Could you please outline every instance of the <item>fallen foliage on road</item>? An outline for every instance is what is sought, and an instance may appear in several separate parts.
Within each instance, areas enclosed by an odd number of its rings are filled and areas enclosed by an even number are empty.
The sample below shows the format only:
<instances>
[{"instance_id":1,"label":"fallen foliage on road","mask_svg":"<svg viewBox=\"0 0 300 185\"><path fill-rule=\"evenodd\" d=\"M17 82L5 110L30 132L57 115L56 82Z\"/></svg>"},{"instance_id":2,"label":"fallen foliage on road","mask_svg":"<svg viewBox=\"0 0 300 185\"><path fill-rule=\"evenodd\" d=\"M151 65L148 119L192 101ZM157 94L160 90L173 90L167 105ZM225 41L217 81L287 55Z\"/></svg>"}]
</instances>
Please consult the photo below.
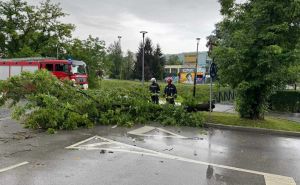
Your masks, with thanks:
<instances>
[{"instance_id":1,"label":"fallen foliage on road","mask_svg":"<svg viewBox=\"0 0 300 185\"><path fill-rule=\"evenodd\" d=\"M96 124L108 125L113 124L130 127L138 123L143 124L149 122L158 122L167 125L198 126L203 126L203 118L202 113L187 113L184 108L180 106L164 105L157 105L149 102L149 92L145 89L138 86L130 88L115 87L102 89L84 91L77 87L73 87L70 81L61 81L45 70L41 70L34 73L23 73L19 76L15 76L5 81L0 81L0 92L2 95L0 98L0 107L8 102L13 110L13 118L18 119L22 119L26 127L36 129L50 129L52 134L53 129L57 130L62 129L75 129L79 127L91 127Z\"/></svg>"}]
</instances>

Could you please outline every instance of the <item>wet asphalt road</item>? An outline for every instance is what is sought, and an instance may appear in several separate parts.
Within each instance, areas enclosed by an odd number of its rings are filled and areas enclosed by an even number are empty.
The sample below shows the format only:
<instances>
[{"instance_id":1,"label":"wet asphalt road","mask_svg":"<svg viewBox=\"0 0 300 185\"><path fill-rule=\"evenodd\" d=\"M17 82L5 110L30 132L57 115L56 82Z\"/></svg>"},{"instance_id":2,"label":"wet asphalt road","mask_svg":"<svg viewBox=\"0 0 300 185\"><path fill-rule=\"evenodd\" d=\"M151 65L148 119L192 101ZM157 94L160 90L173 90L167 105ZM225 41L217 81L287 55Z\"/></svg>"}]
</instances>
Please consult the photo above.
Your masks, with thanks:
<instances>
[{"instance_id":1,"label":"wet asphalt road","mask_svg":"<svg viewBox=\"0 0 300 185\"><path fill-rule=\"evenodd\" d=\"M129 135L128 132L141 127L137 126L133 128L115 128L104 126L98 126L92 129L84 129L66 132L62 131L53 136L42 132L26 130L19 124L9 119L0 119L0 170L28 160L29 164L6 171L0 173L0 185L60 185L64 184L75 185L185 185L266 185L264 176L233 169L203 164L198 164L193 161L199 161L268 173L291 177L300 185L300 138L276 136L234 131L210 130L203 130L194 128L164 127L164 129L187 138L168 138L169 134L155 130L147 134L156 135L148 137ZM100 139L92 139L76 146L85 146L80 149L66 149L66 147L96 135L131 146L116 143L110 144ZM160 153L183 158L183 160L178 160L160 155ZM105 149L97 150L99 144ZM8 115L2 114L2 118ZM117 151L124 150L130 152Z\"/></svg>"}]
</instances>

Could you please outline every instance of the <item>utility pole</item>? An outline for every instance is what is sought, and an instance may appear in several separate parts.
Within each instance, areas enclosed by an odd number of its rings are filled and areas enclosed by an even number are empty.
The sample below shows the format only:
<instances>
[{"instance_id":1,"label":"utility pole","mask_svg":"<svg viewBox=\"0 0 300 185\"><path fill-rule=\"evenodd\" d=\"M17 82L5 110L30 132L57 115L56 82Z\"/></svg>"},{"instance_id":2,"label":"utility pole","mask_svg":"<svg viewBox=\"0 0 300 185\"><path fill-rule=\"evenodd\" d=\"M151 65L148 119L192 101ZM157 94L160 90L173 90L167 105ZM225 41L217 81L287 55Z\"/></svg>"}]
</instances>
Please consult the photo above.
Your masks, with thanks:
<instances>
[{"instance_id":1,"label":"utility pole","mask_svg":"<svg viewBox=\"0 0 300 185\"><path fill-rule=\"evenodd\" d=\"M56 58L58 61L59 50L58 46L59 48L59 44L57 42L56 49Z\"/></svg>"},{"instance_id":2,"label":"utility pole","mask_svg":"<svg viewBox=\"0 0 300 185\"><path fill-rule=\"evenodd\" d=\"M197 75L198 61L198 50L200 38L196 38L197 42L197 46L196 59L196 64L195 68L196 66L195 70L194 83L193 94L194 99L196 95L196 89Z\"/></svg>"},{"instance_id":3,"label":"utility pole","mask_svg":"<svg viewBox=\"0 0 300 185\"><path fill-rule=\"evenodd\" d=\"M142 83L144 87L144 80L145 82L144 73L144 58L145 50L144 52L145 46L145 42L144 44L145 40L144 42L145 34L149 32L145 31L140 31L141 34L142 32L143 42L143 46L142 51L143 49L142 54Z\"/></svg>"},{"instance_id":4,"label":"utility pole","mask_svg":"<svg viewBox=\"0 0 300 185\"><path fill-rule=\"evenodd\" d=\"M122 57L122 52L121 45L121 40L122 36L118 36L118 42L120 50L120 56ZM120 75L118 76L120 76L120 80L121 80L122 72L122 58L121 59L120 71Z\"/></svg>"},{"instance_id":5,"label":"utility pole","mask_svg":"<svg viewBox=\"0 0 300 185\"><path fill-rule=\"evenodd\" d=\"M212 70L212 64L214 63L214 59L212 56L212 60L210 60L209 66L210 82L210 95L209 110L209 121L211 121L212 105L212 90L213 92L212 85L213 80L212 77L212 72L216 72ZM211 54L213 48L213 44L211 40L209 40L209 52L207 53Z\"/></svg>"},{"instance_id":6,"label":"utility pole","mask_svg":"<svg viewBox=\"0 0 300 185\"><path fill-rule=\"evenodd\" d=\"M121 40L122 36L118 36L118 41L120 49L121 47Z\"/></svg>"}]
</instances>

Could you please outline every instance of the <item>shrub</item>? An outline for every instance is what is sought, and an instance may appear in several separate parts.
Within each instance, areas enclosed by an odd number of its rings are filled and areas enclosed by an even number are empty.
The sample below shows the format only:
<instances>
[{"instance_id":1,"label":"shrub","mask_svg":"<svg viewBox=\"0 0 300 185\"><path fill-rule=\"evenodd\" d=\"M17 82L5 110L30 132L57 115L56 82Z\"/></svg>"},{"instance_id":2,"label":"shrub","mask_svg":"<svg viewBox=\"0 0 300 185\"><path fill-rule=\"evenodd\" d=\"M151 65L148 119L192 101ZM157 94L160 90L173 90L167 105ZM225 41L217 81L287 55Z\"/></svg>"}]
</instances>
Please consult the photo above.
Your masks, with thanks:
<instances>
[{"instance_id":1,"label":"shrub","mask_svg":"<svg viewBox=\"0 0 300 185\"><path fill-rule=\"evenodd\" d=\"M300 92L298 91L289 91L285 90L287 91L278 91L272 95L271 96L269 100L270 108L270 109L275 111L292 112L300 112Z\"/></svg>"}]
</instances>

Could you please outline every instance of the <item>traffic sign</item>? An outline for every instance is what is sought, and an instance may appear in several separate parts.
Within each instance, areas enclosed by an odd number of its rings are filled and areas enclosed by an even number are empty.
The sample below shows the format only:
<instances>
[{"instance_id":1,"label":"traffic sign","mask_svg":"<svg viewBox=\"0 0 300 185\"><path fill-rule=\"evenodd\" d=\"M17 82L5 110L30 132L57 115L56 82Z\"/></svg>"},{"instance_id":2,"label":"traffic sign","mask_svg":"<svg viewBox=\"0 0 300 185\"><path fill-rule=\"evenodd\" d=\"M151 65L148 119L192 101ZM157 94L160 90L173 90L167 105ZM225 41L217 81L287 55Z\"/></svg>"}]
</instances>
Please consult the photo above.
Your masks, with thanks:
<instances>
[{"instance_id":1,"label":"traffic sign","mask_svg":"<svg viewBox=\"0 0 300 185\"><path fill-rule=\"evenodd\" d=\"M214 79L215 77L216 79L217 73L217 65L214 63L212 63L210 67L210 77Z\"/></svg>"}]
</instances>

